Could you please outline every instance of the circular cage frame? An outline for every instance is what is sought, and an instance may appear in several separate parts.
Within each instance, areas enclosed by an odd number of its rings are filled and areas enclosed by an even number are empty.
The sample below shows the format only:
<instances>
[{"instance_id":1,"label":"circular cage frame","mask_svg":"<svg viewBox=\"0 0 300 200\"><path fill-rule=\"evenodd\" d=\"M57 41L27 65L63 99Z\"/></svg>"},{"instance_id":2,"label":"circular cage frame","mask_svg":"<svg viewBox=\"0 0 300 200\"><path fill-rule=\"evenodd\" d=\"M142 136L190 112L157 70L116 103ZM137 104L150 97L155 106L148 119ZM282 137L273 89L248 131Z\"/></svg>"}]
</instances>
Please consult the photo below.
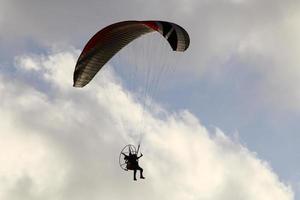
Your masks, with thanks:
<instances>
[{"instance_id":1,"label":"circular cage frame","mask_svg":"<svg viewBox=\"0 0 300 200\"><path fill-rule=\"evenodd\" d=\"M136 147L134 145L130 144L129 144L124 147L123 148L120 153L119 156L119 164L121 168L122 169L126 171L128 171L127 166L127 162L124 158L126 157L122 154L129 155L129 153L133 154L137 154L138 153Z\"/></svg>"}]
</instances>

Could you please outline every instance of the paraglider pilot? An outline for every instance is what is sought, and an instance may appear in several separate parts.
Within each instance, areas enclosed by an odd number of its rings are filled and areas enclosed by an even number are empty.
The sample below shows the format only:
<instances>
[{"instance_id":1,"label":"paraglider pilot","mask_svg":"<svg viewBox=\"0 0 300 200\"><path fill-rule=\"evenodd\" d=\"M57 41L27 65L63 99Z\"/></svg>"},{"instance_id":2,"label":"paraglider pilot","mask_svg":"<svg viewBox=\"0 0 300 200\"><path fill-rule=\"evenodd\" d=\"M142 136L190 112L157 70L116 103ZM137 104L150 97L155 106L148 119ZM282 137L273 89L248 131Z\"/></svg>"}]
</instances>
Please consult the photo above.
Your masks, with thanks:
<instances>
[{"instance_id":1,"label":"paraglider pilot","mask_svg":"<svg viewBox=\"0 0 300 200\"><path fill-rule=\"evenodd\" d=\"M138 180L136 178L136 173L138 169L140 172L140 177L141 179L145 179L145 177L143 175L143 168L140 167L138 163L139 157L140 159L143 155L141 152L140 156L137 156L137 153L131 153L131 151L129 151L129 155L124 154L126 153L121 153L124 155L124 159L126 164L126 169L129 170L133 170L134 172L134 181Z\"/></svg>"}]
</instances>

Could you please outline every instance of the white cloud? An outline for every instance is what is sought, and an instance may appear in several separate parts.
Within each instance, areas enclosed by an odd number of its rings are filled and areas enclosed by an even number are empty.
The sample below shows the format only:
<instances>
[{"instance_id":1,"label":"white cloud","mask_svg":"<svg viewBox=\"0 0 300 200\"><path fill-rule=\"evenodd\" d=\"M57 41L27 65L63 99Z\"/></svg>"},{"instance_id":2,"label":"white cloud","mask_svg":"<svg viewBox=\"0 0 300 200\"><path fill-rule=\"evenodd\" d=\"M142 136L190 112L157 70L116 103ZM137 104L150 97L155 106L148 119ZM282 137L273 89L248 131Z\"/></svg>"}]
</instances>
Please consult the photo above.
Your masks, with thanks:
<instances>
[{"instance_id":1,"label":"white cloud","mask_svg":"<svg viewBox=\"0 0 300 200\"><path fill-rule=\"evenodd\" d=\"M17 58L16 60L16 64L25 69L26 70L33 70L37 71L39 70L39 66L37 62L34 62L32 58L28 57L24 57L20 58Z\"/></svg>"},{"instance_id":2,"label":"white cloud","mask_svg":"<svg viewBox=\"0 0 300 200\"><path fill-rule=\"evenodd\" d=\"M48 55L19 57L16 66L25 73L33 73L25 65L29 63L39 69L41 77L35 77L57 92L42 91L38 90L29 82L18 80L7 82L5 74L1 74L0 79L2 83L0 89L1 96L0 105L0 141L1 146L0 161L0 198L6 199L122 199L196 199L217 200L248 199L263 200L268 199L289 200L294 199L293 190L286 184L282 183L266 162L262 161L254 154L237 142L234 142L218 129L215 133L210 133L190 111L182 111L174 113L167 113L165 118L157 118L150 108L143 114L142 106L138 103L134 95L124 89L108 66L93 83L82 89L72 88L72 72L78 51L62 51ZM144 125L144 137L142 145L142 150L145 155L140 161L145 170L146 180L132 181L132 174L121 171L117 162L119 151L123 145L129 142L135 142L139 136L136 131L140 129L141 119Z\"/></svg>"},{"instance_id":3,"label":"white cloud","mask_svg":"<svg viewBox=\"0 0 300 200\"><path fill-rule=\"evenodd\" d=\"M7 110L0 108L1 117L0 146L1 144L0 159L1 166L0 173L0 198L3 199L17 200L22 199L52 199L57 197L61 189L64 185L64 180L68 171L68 164L67 159L62 156L60 152L52 148L48 141L45 140L39 131L23 126L19 126L20 120L13 112L13 110ZM22 102L26 96L22 96L18 106L29 109L36 105L32 104L28 104L24 105ZM33 96L33 99L37 99L40 97ZM2 103L1 106L6 107ZM31 99L27 99L29 102ZM31 116L25 116L28 118Z\"/></svg>"}]
</instances>

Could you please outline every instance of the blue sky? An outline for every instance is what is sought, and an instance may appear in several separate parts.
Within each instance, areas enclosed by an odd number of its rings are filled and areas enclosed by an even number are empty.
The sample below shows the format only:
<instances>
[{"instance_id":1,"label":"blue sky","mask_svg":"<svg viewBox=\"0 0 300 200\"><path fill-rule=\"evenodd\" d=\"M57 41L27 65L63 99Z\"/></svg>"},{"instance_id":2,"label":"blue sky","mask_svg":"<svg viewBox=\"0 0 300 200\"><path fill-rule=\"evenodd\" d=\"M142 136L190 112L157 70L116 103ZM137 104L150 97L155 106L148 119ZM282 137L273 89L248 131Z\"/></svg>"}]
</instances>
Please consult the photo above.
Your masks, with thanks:
<instances>
[{"instance_id":1,"label":"blue sky","mask_svg":"<svg viewBox=\"0 0 300 200\"><path fill-rule=\"evenodd\" d=\"M39 198L52 199L86 198L95 199L99 198L116 199L122 197L117 194L126 193L131 200L138 198L133 191L137 188L150 199L184 198L189 199L270 199L267 194L273 194L272 199L298 199L300 191L299 140L300 99L299 86L300 74L298 53L300 49L299 3L295 1L248 0L178 1L91 1L32 1L2 0L0 11L0 80L2 135L3 147L0 161L3 165L1 197L8 199L35 199ZM109 156L100 155L101 159L110 160L124 143L134 141L137 136L130 133L140 121L141 102L123 85L126 78L114 73L108 66L102 78L98 77L93 84L83 91L72 89L72 74L77 57L86 42L95 32L111 23L130 19L158 19L175 22L186 28L191 38L191 46L176 66L177 70L165 84L145 115L145 141L145 163L150 181L138 186L126 185L132 176L126 176L110 162L104 164L95 158L103 151L113 152ZM196 178L188 172L195 170L178 162L177 157L188 162L193 161L185 156L185 152L196 156ZM166 166L173 168L171 172L165 172L174 183L166 184L161 178ZM61 178L49 178L47 173L61 173ZM155 117L157 112L165 113L166 119ZM38 147L37 154L28 143ZM110 187L116 187L115 193L108 191ZM166 187L165 193L159 190L159 186ZM178 187L178 194L170 192ZM104 187L103 177L109 182ZM48 163L49 167L43 167L42 162ZM191 151L181 150L191 146ZM235 195L231 190L240 190ZM48 192L42 188L53 188ZM97 192L98 187L106 188ZM159 155L159 150L167 154ZM6 155L13 155L13 160ZM183 176L176 176L179 171ZM182 148L176 149L176 144Z\"/></svg>"}]
</instances>

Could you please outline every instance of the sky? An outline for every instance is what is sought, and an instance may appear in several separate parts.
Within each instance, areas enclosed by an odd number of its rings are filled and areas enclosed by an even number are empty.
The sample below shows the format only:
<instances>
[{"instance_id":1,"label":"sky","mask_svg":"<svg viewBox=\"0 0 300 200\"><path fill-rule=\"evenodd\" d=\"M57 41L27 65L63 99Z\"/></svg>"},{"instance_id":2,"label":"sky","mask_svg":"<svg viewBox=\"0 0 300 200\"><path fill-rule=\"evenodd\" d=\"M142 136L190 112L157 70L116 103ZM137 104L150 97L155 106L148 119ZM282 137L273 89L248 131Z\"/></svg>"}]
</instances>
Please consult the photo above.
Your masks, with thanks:
<instances>
[{"instance_id":1,"label":"sky","mask_svg":"<svg viewBox=\"0 0 300 200\"><path fill-rule=\"evenodd\" d=\"M138 0L116 1L94 0L82 1L72 0L48 1L26 0L0 0L0 190L0 198L9 200L122 199L148 199L259 200L273 199L284 200L300 199L299 144L300 95L299 88L300 73L298 53L300 49L300 2L295 0L186 0L144 1ZM78 89L72 87L73 73L78 56L88 39L99 30L112 23L125 20L146 20L155 19L176 22L187 30L191 39L190 47L174 65L177 69L164 79L161 89L151 100L152 104L145 108L138 92L144 87L132 90L127 76L117 70L125 64L119 57L109 63L87 87ZM143 126L142 156L140 163L145 172L146 180L132 181L132 173L122 171L118 165L119 152L127 143L135 143L140 136L136 131L138 126Z\"/></svg>"}]
</instances>

